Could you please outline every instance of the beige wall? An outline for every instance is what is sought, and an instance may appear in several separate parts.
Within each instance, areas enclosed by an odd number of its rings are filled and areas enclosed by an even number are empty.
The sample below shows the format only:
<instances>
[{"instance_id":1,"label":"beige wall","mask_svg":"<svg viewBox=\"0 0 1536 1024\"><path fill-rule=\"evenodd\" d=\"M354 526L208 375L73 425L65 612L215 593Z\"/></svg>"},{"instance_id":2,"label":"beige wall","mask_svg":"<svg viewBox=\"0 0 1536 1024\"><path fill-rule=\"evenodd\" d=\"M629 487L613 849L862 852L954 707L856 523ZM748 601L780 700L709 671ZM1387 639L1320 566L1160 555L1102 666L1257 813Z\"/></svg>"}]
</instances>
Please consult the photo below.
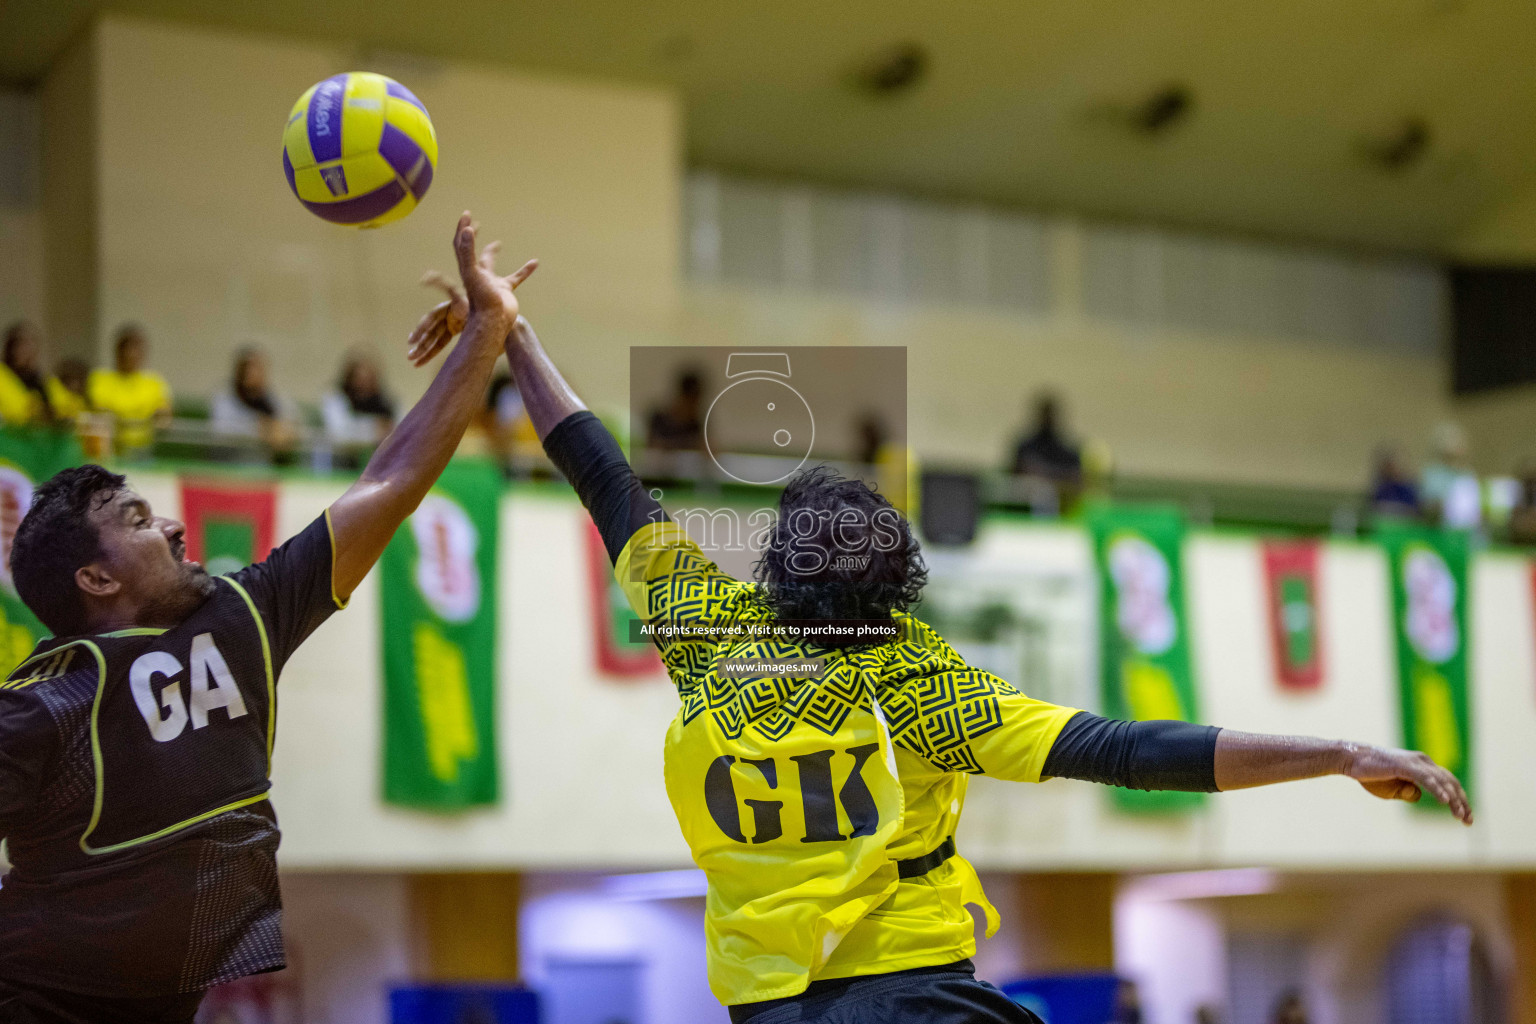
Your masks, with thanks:
<instances>
[{"instance_id":1,"label":"beige wall","mask_svg":"<svg viewBox=\"0 0 1536 1024\"><path fill-rule=\"evenodd\" d=\"M55 62L41 89L41 116L42 213L46 235L43 252L46 293L46 326L55 352L87 356L93 352L101 301L99 237L99 99L100 95L99 40L92 32L77 37Z\"/></svg>"},{"instance_id":2,"label":"beige wall","mask_svg":"<svg viewBox=\"0 0 1536 1024\"><path fill-rule=\"evenodd\" d=\"M1065 391L1075 432L1109 442L1122 469L1135 474L1351 487L1365 479L1370 450L1384 438L1416 446L1446 409L1439 360L1297 341L1147 332L1070 316L1039 320L1002 312L757 293L682 284L678 266L681 112L675 97L651 90L531 77L485 67L417 62L397 70L432 110L443 148L439 171L424 207L403 222L372 233L331 226L303 212L278 171L281 119L304 87L360 59L336 47L111 17L83 39L51 78L55 163L94 138L96 153L69 165L99 169L95 189L55 188L56 197L85 193L79 206L50 206L62 246L50 259L50 305L65 334L87 320L103 356L111 328L123 318L144 321L156 346L154 360L179 390L208 393L223 384L233 346L255 340L275 354L277 383L296 398L313 401L328 385L343 351L359 344L385 353L393 389L409 400L426 384L399 356L400 342L431 297L415 283L423 269L448 267L451 224L465 206L508 245L505 262L536 254L545 265L524 290L526 311L591 404L617 411L627 406L627 350L632 344L892 344L909 346L909 434L920 455L935 460L1000 463L1020 427L1029 393L1048 383ZM86 302L64 303L71 280L54 270L94 237L95 286ZM95 135L75 106L82 90L98 98Z\"/></svg>"},{"instance_id":3,"label":"beige wall","mask_svg":"<svg viewBox=\"0 0 1536 1024\"><path fill-rule=\"evenodd\" d=\"M179 389L208 393L224 382L233 346L254 340L272 351L278 385L299 399L313 400L330 384L344 350L362 344L388 355L391 384L407 399L421 393L428 378L409 370L402 356L405 335L434 297L416 283L426 268L452 269L451 231L461 209L471 208L483 225L483 237L506 241L505 265L536 254L545 267L525 288L526 311L558 344L575 377L604 402L622 401L628 344L664 329L674 301L680 133L676 101L658 91L531 78L476 66L420 64L399 73L431 110L441 143L441 163L424 205L407 220L375 233L334 226L306 213L287 189L280 165L280 129L293 102L312 82L357 64L355 53L282 39L228 34L174 25L108 18L96 28L100 57L100 347L117 320L138 319L150 327L156 363Z\"/></svg>"},{"instance_id":4,"label":"beige wall","mask_svg":"<svg viewBox=\"0 0 1536 1024\"><path fill-rule=\"evenodd\" d=\"M45 319L42 255L43 229L41 212L36 209L0 207L0 326L21 318L31 319L40 323Z\"/></svg>"},{"instance_id":5,"label":"beige wall","mask_svg":"<svg viewBox=\"0 0 1536 1024\"><path fill-rule=\"evenodd\" d=\"M974 309L911 306L881 307L858 301L695 287L686 298L683 334L688 343L753 345L870 344L908 346L909 437L924 458L1001 465L1023 425L1034 391L1050 385L1065 394L1072 433L1108 442L1121 469L1139 475L1246 481L1347 488L1365 486L1372 449L1386 439L1418 445L1445 411L1444 371L1438 359L1287 340L1145 332L1074 316L1040 319Z\"/></svg>"},{"instance_id":6,"label":"beige wall","mask_svg":"<svg viewBox=\"0 0 1536 1024\"><path fill-rule=\"evenodd\" d=\"M0 89L0 147L4 148L0 185L0 326L22 317L41 322L44 318L43 219L37 184L39 168L38 98L32 93Z\"/></svg>"}]
</instances>

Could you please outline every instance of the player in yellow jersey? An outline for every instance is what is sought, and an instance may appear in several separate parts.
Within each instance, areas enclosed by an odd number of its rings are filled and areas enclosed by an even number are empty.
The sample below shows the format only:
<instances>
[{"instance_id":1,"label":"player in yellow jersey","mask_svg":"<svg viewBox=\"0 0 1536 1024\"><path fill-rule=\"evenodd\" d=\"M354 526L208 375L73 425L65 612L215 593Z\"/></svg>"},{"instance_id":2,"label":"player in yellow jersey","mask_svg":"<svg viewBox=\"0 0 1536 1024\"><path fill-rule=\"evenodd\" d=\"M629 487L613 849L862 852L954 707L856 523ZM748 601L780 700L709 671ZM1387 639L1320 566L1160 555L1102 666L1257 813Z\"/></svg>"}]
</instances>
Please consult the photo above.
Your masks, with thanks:
<instances>
[{"instance_id":1,"label":"player in yellow jersey","mask_svg":"<svg viewBox=\"0 0 1536 1024\"><path fill-rule=\"evenodd\" d=\"M647 494L614 440L563 379L521 317L505 343L512 371L544 449L572 483L598 526L625 593L642 620L678 631L657 641L682 703L664 741L666 788L692 855L707 877L706 931L710 985L737 1024L1025 1023L1039 1019L973 976L973 925L965 904L979 906L995 929L995 913L953 839L970 773L1031 782L1058 775L1147 789L1228 790L1332 774L1353 776L1377 797L1415 800L1426 790L1470 824L1468 801L1456 779L1421 753L1343 742L1246 734L1180 722L1119 722L1032 699L995 675L970 667L933 631L908 613L927 576L907 521L867 485L815 468L790 480L753 583L724 575ZM767 637L753 631L790 622L895 624L900 635L874 642L833 635L811 644ZM410 356L422 363L453 336L469 307L452 291L412 335ZM746 638L716 640L696 634L730 627Z\"/></svg>"}]
</instances>

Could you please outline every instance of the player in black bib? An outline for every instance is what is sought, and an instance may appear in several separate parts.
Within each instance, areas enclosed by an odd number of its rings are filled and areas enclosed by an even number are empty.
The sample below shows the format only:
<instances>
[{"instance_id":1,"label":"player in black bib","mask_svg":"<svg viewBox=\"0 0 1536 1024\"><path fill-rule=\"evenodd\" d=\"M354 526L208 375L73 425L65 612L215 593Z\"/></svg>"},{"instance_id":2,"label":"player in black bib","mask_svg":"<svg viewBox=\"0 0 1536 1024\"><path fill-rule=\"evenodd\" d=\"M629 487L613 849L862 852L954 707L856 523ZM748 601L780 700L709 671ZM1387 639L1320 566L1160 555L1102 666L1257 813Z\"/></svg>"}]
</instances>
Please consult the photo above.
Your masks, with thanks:
<instances>
[{"instance_id":1,"label":"player in black bib","mask_svg":"<svg viewBox=\"0 0 1536 1024\"><path fill-rule=\"evenodd\" d=\"M218 579L186 559L182 524L156 514L119 476L94 465L65 470L40 486L15 538L10 564L19 595L53 633L0 686L0 836L6 837L12 867L0 886L0 1024L190 1022L208 986L284 966L276 853L280 836L268 794L280 672L290 655L351 594L442 471L483 398L490 374L519 310L513 289L535 269L532 262L506 278L494 275L491 246L479 258L467 213L456 229L454 247L472 311L463 337L423 397L377 451L359 480L316 521L257 564Z\"/></svg>"}]
</instances>

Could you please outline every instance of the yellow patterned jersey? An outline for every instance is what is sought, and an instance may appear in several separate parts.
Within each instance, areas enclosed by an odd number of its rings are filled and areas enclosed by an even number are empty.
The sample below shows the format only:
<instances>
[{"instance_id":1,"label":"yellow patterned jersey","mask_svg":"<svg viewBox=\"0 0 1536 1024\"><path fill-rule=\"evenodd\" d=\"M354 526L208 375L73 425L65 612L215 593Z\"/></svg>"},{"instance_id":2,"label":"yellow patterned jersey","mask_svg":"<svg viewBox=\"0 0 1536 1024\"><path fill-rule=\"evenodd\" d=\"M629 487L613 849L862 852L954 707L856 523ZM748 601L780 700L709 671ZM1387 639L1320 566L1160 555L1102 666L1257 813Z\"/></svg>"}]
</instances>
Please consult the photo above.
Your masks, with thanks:
<instances>
[{"instance_id":1,"label":"yellow patterned jersey","mask_svg":"<svg viewBox=\"0 0 1536 1024\"><path fill-rule=\"evenodd\" d=\"M1031 699L1000 678L971 667L931 629L910 615L896 613L902 637L880 646L841 650L752 636L717 641L658 636L657 645L682 702L664 744L667 792L693 857L708 879L706 926L710 986L728 1006L799 994L812 981L950 963L974 954L973 924L964 904L979 906L993 932L997 920L970 864L957 855L917 878L899 879L897 862L929 855L955 833L970 773L1037 782L1050 747L1074 710ZM708 627L736 626L743 634L771 618L748 584L724 575L673 522L646 524L631 537L616 564L616 577L637 614L648 623ZM819 675L751 675L752 662L819 662Z\"/></svg>"}]
</instances>

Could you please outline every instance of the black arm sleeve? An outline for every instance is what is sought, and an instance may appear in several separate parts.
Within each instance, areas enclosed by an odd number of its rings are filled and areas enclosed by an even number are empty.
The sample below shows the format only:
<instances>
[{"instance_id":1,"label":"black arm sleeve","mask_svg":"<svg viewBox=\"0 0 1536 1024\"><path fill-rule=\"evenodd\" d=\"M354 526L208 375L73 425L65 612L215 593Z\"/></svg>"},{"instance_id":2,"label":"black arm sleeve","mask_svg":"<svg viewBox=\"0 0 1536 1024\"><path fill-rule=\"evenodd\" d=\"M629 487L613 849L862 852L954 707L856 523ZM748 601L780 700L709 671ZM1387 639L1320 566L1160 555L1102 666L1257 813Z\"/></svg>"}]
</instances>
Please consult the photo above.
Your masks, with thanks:
<instances>
[{"instance_id":1,"label":"black arm sleeve","mask_svg":"<svg viewBox=\"0 0 1536 1024\"><path fill-rule=\"evenodd\" d=\"M1045 759L1041 777L1062 777L1143 790L1217 791L1215 780L1215 749L1219 728L1177 721L1119 721L1080 711L1066 723Z\"/></svg>"},{"instance_id":2,"label":"black arm sleeve","mask_svg":"<svg viewBox=\"0 0 1536 1024\"><path fill-rule=\"evenodd\" d=\"M634 533L648 523L665 521L669 518L634 473L617 442L593 413L584 410L570 415L554 427L543 441L545 452L572 485L599 530L610 558L615 562Z\"/></svg>"}]
</instances>

